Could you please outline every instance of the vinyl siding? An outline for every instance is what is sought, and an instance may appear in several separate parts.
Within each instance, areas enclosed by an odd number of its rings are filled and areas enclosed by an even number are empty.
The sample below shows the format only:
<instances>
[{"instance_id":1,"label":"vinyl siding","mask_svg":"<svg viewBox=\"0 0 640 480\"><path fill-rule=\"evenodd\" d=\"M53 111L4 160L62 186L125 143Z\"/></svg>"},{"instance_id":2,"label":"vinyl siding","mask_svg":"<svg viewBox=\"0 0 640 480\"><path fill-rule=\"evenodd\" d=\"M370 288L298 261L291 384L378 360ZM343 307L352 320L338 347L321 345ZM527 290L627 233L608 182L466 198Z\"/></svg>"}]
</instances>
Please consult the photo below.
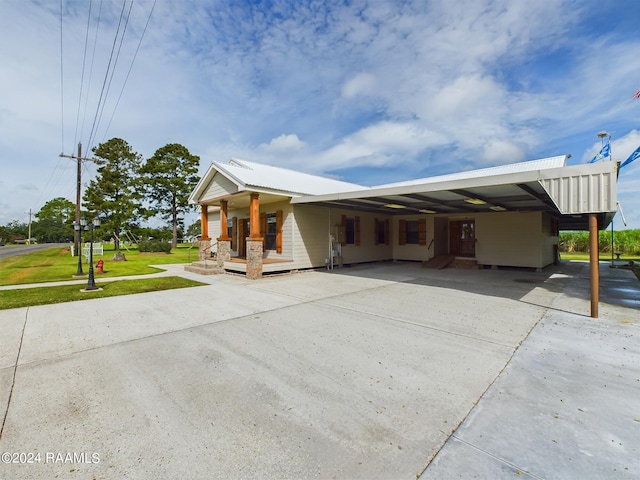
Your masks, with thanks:
<instances>
[{"instance_id":1,"label":"vinyl siding","mask_svg":"<svg viewBox=\"0 0 640 480\"><path fill-rule=\"evenodd\" d=\"M540 268L546 266L543 261L541 251L548 235L543 232L542 225L542 212L499 212L501 213L482 214L476 216L476 257L479 264L485 265L527 267Z\"/></svg>"},{"instance_id":2,"label":"vinyl siding","mask_svg":"<svg viewBox=\"0 0 640 480\"><path fill-rule=\"evenodd\" d=\"M216 173L211 182L202 196L199 202L205 202L209 200L220 198L238 191L237 185L219 173Z\"/></svg>"}]
</instances>

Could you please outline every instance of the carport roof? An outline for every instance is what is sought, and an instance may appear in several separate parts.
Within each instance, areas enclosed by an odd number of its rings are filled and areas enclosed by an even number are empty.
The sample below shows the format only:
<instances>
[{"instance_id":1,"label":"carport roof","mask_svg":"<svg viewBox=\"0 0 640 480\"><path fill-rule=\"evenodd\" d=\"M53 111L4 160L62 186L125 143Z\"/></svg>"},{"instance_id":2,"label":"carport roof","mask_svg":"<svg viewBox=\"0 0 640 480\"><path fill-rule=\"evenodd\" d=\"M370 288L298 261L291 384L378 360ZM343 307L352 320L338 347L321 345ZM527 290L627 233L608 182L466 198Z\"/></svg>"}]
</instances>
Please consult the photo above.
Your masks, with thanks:
<instances>
[{"instance_id":1,"label":"carport roof","mask_svg":"<svg viewBox=\"0 0 640 480\"><path fill-rule=\"evenodd\" d=\"M295 204L307 204L399 215L416 214L470 214L483 212L510 211L520 212L535 211L545 211L559 219L561 229L588 229L588 214L598 214L600 228L606 228L616 210L616 192L617 166L615 162L604 162L566 167L566 155L537 160L379 186L364 190L292 198L291 202Z\"/></svg>"}]
</instances>

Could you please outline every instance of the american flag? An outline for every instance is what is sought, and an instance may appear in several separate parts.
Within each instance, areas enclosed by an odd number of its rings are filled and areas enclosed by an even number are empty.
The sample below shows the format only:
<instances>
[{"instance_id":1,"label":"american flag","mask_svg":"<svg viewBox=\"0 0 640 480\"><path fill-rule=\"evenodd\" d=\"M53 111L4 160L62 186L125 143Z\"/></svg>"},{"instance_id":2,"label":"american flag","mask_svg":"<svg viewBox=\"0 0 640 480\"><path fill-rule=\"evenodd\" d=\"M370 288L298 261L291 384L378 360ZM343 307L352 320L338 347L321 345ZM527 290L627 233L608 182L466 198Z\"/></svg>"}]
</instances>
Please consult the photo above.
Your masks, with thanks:
<instances>
[{"instance_id":1,"label":"american flag","mask_svg":"<svg viewBox=\"0 0 640 480\"><path fill-rule=\"evenodd\" d=\"M633 95L633 99L640 99L640 89Z\"/></svg>"}]
</instances>

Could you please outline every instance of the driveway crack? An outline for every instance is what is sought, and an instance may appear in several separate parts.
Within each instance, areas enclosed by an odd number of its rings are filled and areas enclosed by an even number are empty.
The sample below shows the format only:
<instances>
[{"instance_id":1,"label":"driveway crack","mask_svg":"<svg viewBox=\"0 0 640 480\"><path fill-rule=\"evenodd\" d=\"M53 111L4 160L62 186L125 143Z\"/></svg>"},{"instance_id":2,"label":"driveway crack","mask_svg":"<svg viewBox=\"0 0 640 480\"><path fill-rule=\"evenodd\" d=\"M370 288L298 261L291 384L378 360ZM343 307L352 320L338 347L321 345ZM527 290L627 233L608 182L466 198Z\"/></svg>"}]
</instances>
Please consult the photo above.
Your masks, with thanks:
<instances>
[{"instance_id":1,"label":"driveway crack","mask_svg":"<svg viewBox=\"0 0 640 480\"><path fill-rule=\"evenodd\" d=\"M11 385L8 399L7 404L3 418L2 425L0 429L0 441L4 432L5 425L8 415L9 410L11 403L16 380L17 370L22 347L27 323L29 311L29 307L27 307L21 334L20 341L12 375Z\"/></svg>"}]
</instances>

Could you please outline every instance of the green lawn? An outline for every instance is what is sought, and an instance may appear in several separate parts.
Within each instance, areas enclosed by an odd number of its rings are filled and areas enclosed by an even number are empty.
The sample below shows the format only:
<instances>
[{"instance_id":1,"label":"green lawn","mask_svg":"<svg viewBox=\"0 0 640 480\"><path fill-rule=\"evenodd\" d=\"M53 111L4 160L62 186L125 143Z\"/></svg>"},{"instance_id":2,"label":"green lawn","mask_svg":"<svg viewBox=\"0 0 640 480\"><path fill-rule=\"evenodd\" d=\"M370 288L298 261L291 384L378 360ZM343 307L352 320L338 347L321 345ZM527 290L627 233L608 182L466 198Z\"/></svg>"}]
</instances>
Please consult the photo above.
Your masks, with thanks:
<instances>
[{"instance_id":1,"label":"green lawn","mask_svg":"<svg viewBox=\"0 0 640 480\"><path fill-rule=\"evenodd\" d=\"M589 261L589 253L577 252L571 253L567 253L561 252L560 256L562 260L578 260ZM629 261L640 262L640 256L635 255L626 255L622 254L619 261ZM599 255L599 260L604 262L605 261L611 261L611 253L601 252ZM613 260L618 261L615 255Z\"/></svg>"},{"instance_id":2,"label":"green lawn","mask_svg":"<svg viewBox=\"0 0 640 480\"><path fill-rule=\"evenodd\" d=\"M0 290L0 310L66 302L125 295L163 290L184 288L203 285L205 284L180 277L162 277L142 280L113 281L97 284L103 290L87 292L80 292L84 285L71 284L72 285L4 290Z\"/></svg>"},{"instance_id":3,"label":"green lawn","mask_svg":"<svg viewBox=\"0 0 640 480\"><path fill-rule=\"evenodd\" d=\"M0 259L0 286L33 283L70 280L77 271L78 257L72 257L68 248L52 248L21 255ZM94 255L94 266L101 258L104 262L104 274L95 274L97 282L100 278L156 273L160 270L148 266L157 264L189 263L197 260L198 254L197 248L188 248L192 245L180 247L173 250L170 254L156 253L141 253L136 250L120 250L125 254L127 261L121 262L110 261L114 253L111 245L105 245L104 256ZM88 274L88 265L83 257L83 273Z\"/></svg>"}]
</instances>

